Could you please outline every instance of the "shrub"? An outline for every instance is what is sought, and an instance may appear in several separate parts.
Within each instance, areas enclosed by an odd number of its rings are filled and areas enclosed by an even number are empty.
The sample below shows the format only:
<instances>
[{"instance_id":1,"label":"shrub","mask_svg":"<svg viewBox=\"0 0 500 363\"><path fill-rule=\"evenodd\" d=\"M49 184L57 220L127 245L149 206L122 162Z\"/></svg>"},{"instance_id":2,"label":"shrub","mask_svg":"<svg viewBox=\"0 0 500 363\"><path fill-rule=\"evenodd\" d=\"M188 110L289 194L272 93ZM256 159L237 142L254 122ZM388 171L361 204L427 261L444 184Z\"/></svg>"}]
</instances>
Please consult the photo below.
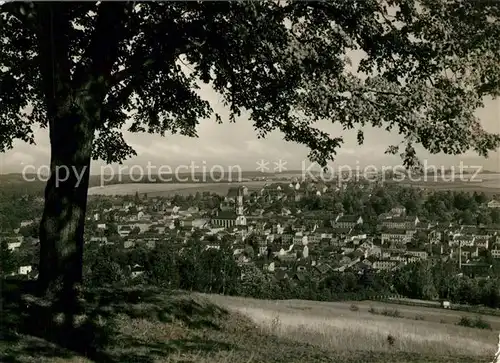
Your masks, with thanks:
<instances>
[{"instance_id":1,"label":"shrub","mask_svg":"<svg viewBox=\"0 0 500 363\"><path fill-rule=\"evenodd\" d=\"M395 338L391 335L389 334L387 337L387 341L391 347L392 346L393 346L395 342Z\"/></svg>"},{"instance_id":2,"label":"shrub","mask_svg":"<svg viewBox=\"0 0 500 363\"><path fill-rule=\"evenodd\" d=\"M272 319L271 324L271 331L274 333L278 333L281 327L281 321L279 315L277 315Z\"/></svg>"},{"instance_id":3,"label":"shrub","mask_svg":"<svg viewBox=\"0 0 500 363\"><path fill-rule=\"evenodd\" d=\"M369 313L377 315L375 314L378 314L378 312L374 307L370 307L368 311L369 311Z\"/></svg>"},{"instance_id":4,"label":"shrub","mask_svg":"<svg viewBox=\"0 0 500 363\"><path fill-rule=\"evenodd\" d=\"M465 327L471 327L473 326L473 322L472 321L469 317L463 316L459 321L457 324L457 325Z\"/></svg>"},{"instance_id":5,"label":"shrub","mask_svg":"<svg viewBox=\"0 0 500 363\"><path fill-rule=\"evenodd\" d=\"M398 318L396 317L401 317L401 316L400 312L396 309L392 310L386 308L382 311L382 315L387 316L393 317Z\"/></svg>"},{"instance_id":6,"label":"shrub","mask_svg":"<svg viewBox=\"0 0 500 363\"><path fill-rule=\"evenodd\" d=\"M418 314L415 316L415 320L419 320L421 321L425 320L425 317L422 315Z\"/></svg>"},{"instance_id":7,"label":"shrub","mask_svg":"<svg viewBox=\"0 0 500 363\"><path fill-rule=\"evenodd\" d=\"M350 306L350 310L353 311L359 311L359 307L357 305L353 304Z\"/></svg>"},{"instance_id":8,"label":"shrub","mask_svg":"<svg viewBox=\"0 0 500 363\"><path fill-rule=\"evenodd\" d=\"M491 325L485 320L480 316L477 317L473 320L470 318L466 316L462 316L457 324L457 325L464 326L468 328L472 328L483 329L491 330Z\"/></svg>"},{"instance_id":9,"label":"shrub","mask_svg":"<svg viewBox=\"0 0 500 363\"><path fill-rule=\"evenodd\" d=\"M480 329L491 330L491 326L489 322L485 321L481 316L478 316L473 323L473 327Z\"/></svg>"},{"instance_id":10,"label":"shrub","mask_svg":"<svg viewBox=\"0 0 500 363\"><path fill-rule=\"evenodd\" d=\"M485 321L481 316L476 317L473 321L471 318L463 316L460 320L457 324L457 325L467 327L480 329L491 330L491 326L489 322Z\"/></svg>"}]
</instances>

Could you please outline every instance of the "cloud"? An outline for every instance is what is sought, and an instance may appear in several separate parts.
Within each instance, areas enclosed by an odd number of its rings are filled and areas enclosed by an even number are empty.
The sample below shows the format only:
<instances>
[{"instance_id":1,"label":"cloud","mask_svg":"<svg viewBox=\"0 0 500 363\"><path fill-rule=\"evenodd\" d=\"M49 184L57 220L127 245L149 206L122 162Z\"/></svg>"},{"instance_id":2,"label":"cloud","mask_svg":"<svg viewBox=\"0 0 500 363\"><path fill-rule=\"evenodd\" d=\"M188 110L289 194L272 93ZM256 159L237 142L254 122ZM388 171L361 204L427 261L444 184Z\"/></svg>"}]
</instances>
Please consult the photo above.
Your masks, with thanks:
<instances>
[{"instance_id":1,"label":"cloud","mask_svg":"<svg viewBox=\"0 0 500 363\"><path fill-rule=\"evenodd\" d=\"M4 166L19 166L34 165L36 161L35 157L31 153L19 151L13 151L7 154L3 159L3 162Z\"/></svg>"},{"instance_id":2,"label":"cloud","mask_svg":"<svg viewBox=\"0 0 500 363\"><path fill-rule=\"evenodd\" d=\"M342 148L338 151L338 155L352 155L356 154L356 150L352 149L354 148L349 148L346 147Z\"/></svg>"},{"instance_id":3,"label":"cloud","mask_svg":"<svg viewBox=\"0 0 500 363\"><path fill-rule=\"evenodd\" d=\"M193 145L183 146L185 147L179 145L175 143L170 143L171 142L167 141L162 142L154 142L150 148L157 150L161 157L174 155L179 156L197 157L201 157L203 154Z\"/></svg>"},{"instance_id":4,"label":"cloud","mask_svg":"<svg viewBox=\"0 0 500 363\"><path fill-rule=\"evenodd\" d=\"M138 157L144 156L145 154L148 155L158 156L158 154L155 150L136 142L128 142L128 145L133 148L135 152L136 152Z\"/></svg>"},{"instance_id":5,"label":"cloud","mask_svg":"<svg viewBox=\"0 0 500 363\"><path fill-rule=\"evenodd\" d=\"M274 140L271 138L267 139L263 139L247 140L243 143L247 146L245 150L249 155L265 156L269 158L279 158L283 159L292 157L292 153L289 152L287 147L282 147L285 146L292 145L296 148L297 144L283 144L287 142L280 140ZM269 144L278 145L279 147L272 146Z\"/></svg>"},{"instance_id":6,"label":"cloud","mask_svg":"<svg viewBox=\"0 0 500 363\"><path fill-rule=\"evenodd\" d=\"M221 126L212 119L200 120L198 131L199 138L191 138L180 135L169 135L165 138L159 135L123 132L125 139L136 151L139 156L126 160L127 164L137 164L145 166L149 161L157 165L166 162L170 165L188 164L192 160L198 162L204 159L208 164L236 163L249 170L255 168L255 161L262 159L271 162L281 159L287 161L289 168L299 168L309 151L304 145L284 141L282 133L274 132L264 139L257 139L252 123L248 119L248 112L243 112L236 123L224 122ZM344 131L339 124L324 121L320 127L333 136L344 136L345 141L339 150L334 162L344 164L380 164L393 165L401 163L400 157L384 154L387 146L402 141L402 136L395 133L390 133L378 128L364 127L365 140L363 145L357 146L357 130ZM29 145L20 141L16 141L13 149L4 154L0 154L1 172L21 172L24 164L32 163L38 166L50 163L49 135L46 129L34 128L37 145ZM500 170L500 152L492 152L489 159L482 158L473 153L469 153L460 156L432 155L419 147L417 156L428 159L433 165L444 164L457 165L462 159L470 165L483 165L487 169ZM495 100L487 99L484 107L476 112L486 131L500 133L500 99ZM209 100L216 112L220 113L224 121L227 121L228 109L221 103L221 97L208 86L204 84L199 91L203 98ZM93 162L93 168L104 164L97 162Z\"/></svg>"},{"instance_id":7,"label":"cloud","mask_svg":"<svg viewBox=\"0 0 500 363\"><path fill-rule=\"evenodd\" d=\"M232 157L232 156L241 154L241 149L239 149L235 147L227 145L205 145L203 149L210 154L212 154L209 156L221 156L225 158L228 157Z\"/></svg>"}]
</instances>

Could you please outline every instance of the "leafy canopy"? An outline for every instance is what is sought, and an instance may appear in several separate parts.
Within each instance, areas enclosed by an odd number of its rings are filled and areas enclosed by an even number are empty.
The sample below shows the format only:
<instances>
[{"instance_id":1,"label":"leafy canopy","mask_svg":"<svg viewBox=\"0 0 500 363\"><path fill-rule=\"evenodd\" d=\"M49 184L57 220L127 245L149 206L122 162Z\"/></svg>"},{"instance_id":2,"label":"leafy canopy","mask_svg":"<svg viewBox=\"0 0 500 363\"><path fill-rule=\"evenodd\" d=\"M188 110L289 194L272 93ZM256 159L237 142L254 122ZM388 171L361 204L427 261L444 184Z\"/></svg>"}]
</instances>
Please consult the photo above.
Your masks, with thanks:
<instances>
[{"instance_id":1,"label":"leafy canopy","mask_svg":"<svg viewBox=\"0 0 500 363\"><path fill-rule=\"evenodd\" d=\"M387 0L341 1L315 2L272 1L232 2L160 2L3 3L0 7L0 152L10 149L15 138L34 143L33 129L36 123L46 127L58 112L78 112L95 132L93 156L109 162L121 161L136 152L123 140L122 131L126 123L131 132L176 133L195 137L198 121L215 116L210 104L197 93L200 82L209 84L222 95L234 121L246 109L260 138L274 130L282 131L286 140L304 144L311 149L310 159L322 163L332 158L343 140L321 131L317 122L327 120L342 125L344 129L358 128L358 142L363 143L363 126L370 125L401 134L407 146L391 145L386 152L400 154L408 165L416 162L414 145L421 144L432 153L459 154L471 149L483 156L500 145L500 136L485 132L474 114L485 96L497 96L500 89L500 73L498 63L500 48L499 6L497 2L449 0ZM352 50L365 54L356 72L349 64ZM45 51L47 44L52 45L52 52Z\"/></svg>"}]
</instances>

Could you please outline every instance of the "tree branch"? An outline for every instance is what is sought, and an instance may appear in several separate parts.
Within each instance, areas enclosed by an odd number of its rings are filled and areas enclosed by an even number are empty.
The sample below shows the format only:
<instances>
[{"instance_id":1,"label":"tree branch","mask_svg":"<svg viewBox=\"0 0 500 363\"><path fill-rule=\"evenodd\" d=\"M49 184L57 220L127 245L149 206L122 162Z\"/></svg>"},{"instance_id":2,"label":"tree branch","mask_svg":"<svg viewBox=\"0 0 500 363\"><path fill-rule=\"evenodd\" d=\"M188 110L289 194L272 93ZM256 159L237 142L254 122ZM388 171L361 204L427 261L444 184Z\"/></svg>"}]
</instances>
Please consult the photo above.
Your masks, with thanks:
<instances>
[{"instance_id":1,"label":"tree branch","mask_svg":"<svg viewBox=\"0 0 500 363\"><path fill-rule=\"evenodd\" d=\"M38 48L38 63L42 77L42 81L46 104L48 112L49 124L53 119L61 110L57 109L57 105L65 104L64 100L69 96L70 84L69 38L69 30L71 25L69 21L67 4L63 3L39 3L36 9Z\"/></svg>"},{"instance_id":2,"label":"tree branch","mask_svg":"<svg viewBox=\"0 0 500 363\"><path fill-rule=\"evenodd\" d=\"M99 7L96 24L95 28L92 35L92 39L82 59L88 62L83 61L80 66L75 72L73 82L75 89L81 89L88 81L99 81L99 86L97 92L99 98L103 98L109 86L112 68L117 59L120 45L120 42L124 39L125 21L133 6L131 3L117 2L103 2Z\"/></svg>"}]
</instances>

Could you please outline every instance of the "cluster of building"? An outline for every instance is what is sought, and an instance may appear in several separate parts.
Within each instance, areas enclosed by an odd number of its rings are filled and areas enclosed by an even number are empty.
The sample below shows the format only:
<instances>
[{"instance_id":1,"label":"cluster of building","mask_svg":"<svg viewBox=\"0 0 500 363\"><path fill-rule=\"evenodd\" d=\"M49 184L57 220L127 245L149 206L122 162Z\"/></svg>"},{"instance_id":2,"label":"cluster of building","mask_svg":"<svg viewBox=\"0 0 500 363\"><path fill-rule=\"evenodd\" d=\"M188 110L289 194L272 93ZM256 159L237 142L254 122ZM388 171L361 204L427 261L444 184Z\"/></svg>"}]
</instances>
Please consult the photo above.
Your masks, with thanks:
<instances>
[{"instance_id":1,"label":"cluster of building","mask_svg":"<svg viewBox=\"0 0 500 363\"><path fill-rule=\"evenodd\" d=\"M192 238L196 238L208 248L219 248L228 241L235 259L240 264L255 264L269 273L273 273L279 278L300 277L307 274L325 274L330 271L363 270L396 270L407 264L431 258L446 260L451 259L464 266L484 263L484 257L489 253L492 258L500 258L500 226L474 226L451 224L440 224L425 220L415 215L408 215L404 207L397 207L388 212L378 216L376 232L366 232L365 223L360 215L335 214L324 211L293 211L285 207L287 200L297 201L311 194L318 196L328 192L328 186L317 183L309 186L299 183L272 183L252 191L245 187L230 188L227 194L218 207L211 209L194 206L179 206L174 204L172 199L157 197L125 201L120 197L113 197L111 205L106 208L92 210L87 218L86 244L114 245L118 248L129 249L137 247L153 248L160 243L170 243L180 249ZM9 249L18 250L24 245L36 244L35 239L22 237L17 229L7 236ZM284 202L281 210L267 211L265 206L276 201ZM24 263L19 270L19 274L29 274L32 270L31 263ZM23 221L21 228L38 221ZM494 208L499 207L490 202L487 207Z\"/></svg>"}]
</instances>

